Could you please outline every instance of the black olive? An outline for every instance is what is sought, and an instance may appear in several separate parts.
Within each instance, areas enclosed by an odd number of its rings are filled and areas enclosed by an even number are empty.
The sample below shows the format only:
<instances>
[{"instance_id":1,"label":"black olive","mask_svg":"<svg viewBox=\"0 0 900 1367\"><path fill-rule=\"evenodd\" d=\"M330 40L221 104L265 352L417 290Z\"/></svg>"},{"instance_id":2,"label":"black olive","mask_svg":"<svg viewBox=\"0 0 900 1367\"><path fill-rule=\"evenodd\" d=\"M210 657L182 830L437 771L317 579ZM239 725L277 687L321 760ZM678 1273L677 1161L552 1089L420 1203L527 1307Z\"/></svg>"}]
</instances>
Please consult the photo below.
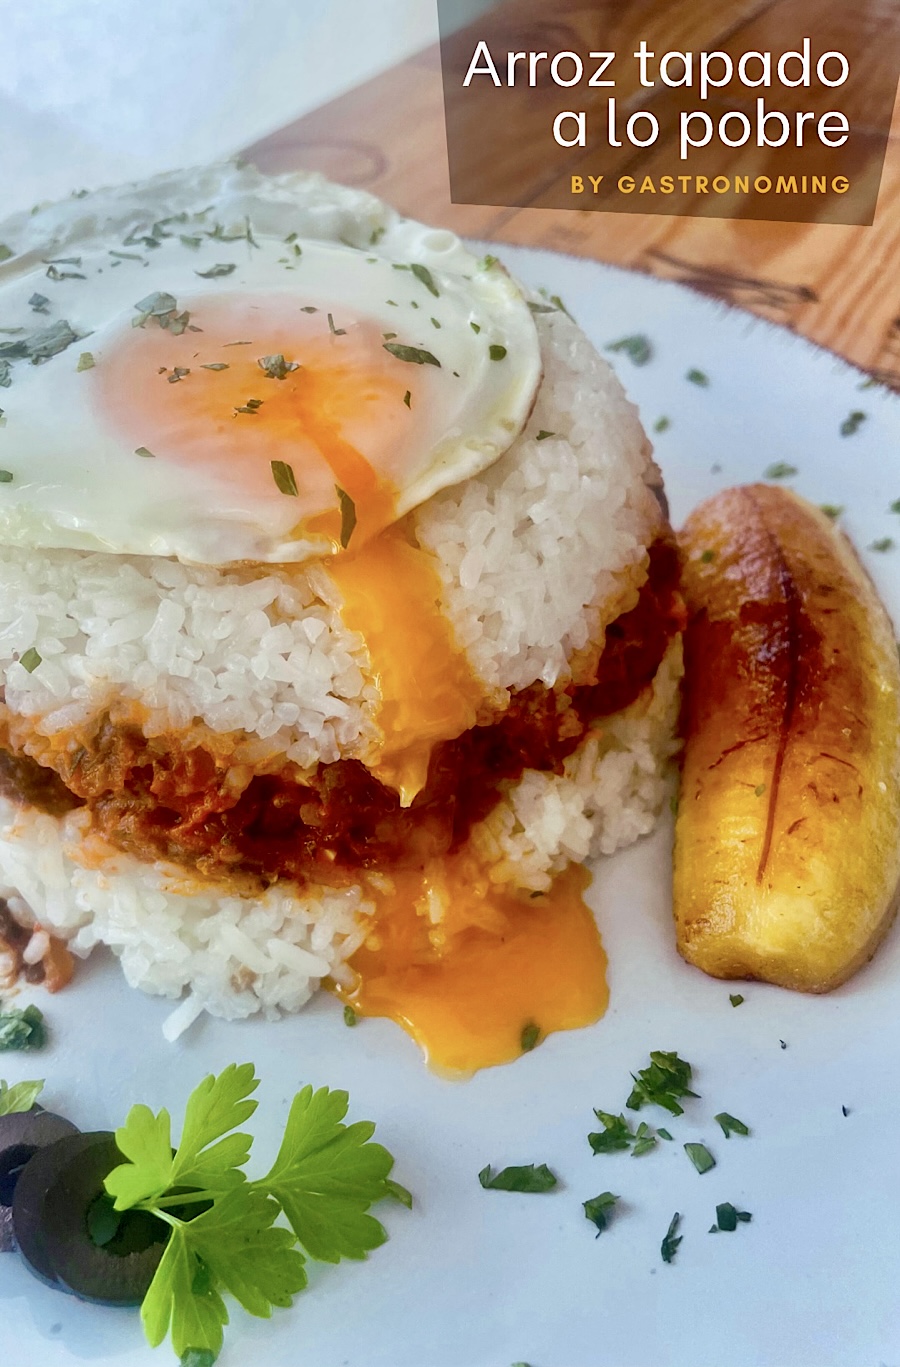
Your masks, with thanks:
<instances>
[{"instance_id":1,"label":"black olive","mask_svg":"<svg viewBox=\"0 0 900 1367\"><path fill-rule=\"evenodd\" d=\"M65 1136L78 1133L77 1127L61 1116L34 1107L28 1111L0 1116L0 1251L8 1251L14 1247L10 1209L18 1177L23 1168L38 1149L44 1148Z\"/></svg>"},{"instance_id":2,"label":"black olive","mask_svg":"<svg viewBox=\"0 0 900 1367\"><path fill-rule=\"evenodd\" d=\"M170 1232L168 1226L146 1212L128 1211L116 1216L104 1193L103 1180L123 1159L111 1131L69 1136L37 1152L21 1172L13 1200L14 1231L21 1255L36 1276L84 1299L105 1304L140 1305L162 1256Z\"/></svg>"}]
</instances>

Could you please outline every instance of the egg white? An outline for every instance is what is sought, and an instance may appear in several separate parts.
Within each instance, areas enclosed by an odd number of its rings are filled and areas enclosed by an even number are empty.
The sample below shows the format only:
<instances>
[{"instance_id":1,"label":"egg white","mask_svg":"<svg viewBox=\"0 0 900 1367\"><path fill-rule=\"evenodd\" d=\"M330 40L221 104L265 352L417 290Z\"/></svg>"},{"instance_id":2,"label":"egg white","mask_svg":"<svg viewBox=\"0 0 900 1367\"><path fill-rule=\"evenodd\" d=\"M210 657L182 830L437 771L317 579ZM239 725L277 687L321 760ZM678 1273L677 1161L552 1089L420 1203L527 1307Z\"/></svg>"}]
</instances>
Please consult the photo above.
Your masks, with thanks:
<instances>
[{"instance_id":1,"label":"egg white","mask_svg":"<svg viewBox=\"0 0 900 1367\"><path fill-rule=\"evenodd\" d=\"M204 362L203 302L251 299L280 309L317 309L334 333L358 320L371 320L398 344L432 356L438 365L391 357L415 398L402 418L416 438L386 473L396 491L394 513L398 517L443 488L470 477L493 463L524 428L541 375L537 333L523 292L499 265L476 260L455 235L400 218L372 197L305 175L267 179L248 167L226 166L81 197L0 223L0 240L12 254L0 267L0 353L64 319L78 338L48 359L11 358L0 402L4 410L0 441L0 544L171 556L203 564L298 561L338 549L334 536L297 528L303 519L339 505L335 481L296 476L298 495L286 495L273 477L245 490L225 473L178 458L179 452L152 449L139 428L112 424L102 402L104 371L124 345L134 351L140 301L162 291L190 304L190 329L172 337L173 356L191 356L189 385ZM256 357L268 353L264 327L251 341ZM158 403L172 396L162 375ZM259 397L274 383L260 372ZM143 320L143 330L159 328L154 317Z\"/></svg>"}]
</instances>

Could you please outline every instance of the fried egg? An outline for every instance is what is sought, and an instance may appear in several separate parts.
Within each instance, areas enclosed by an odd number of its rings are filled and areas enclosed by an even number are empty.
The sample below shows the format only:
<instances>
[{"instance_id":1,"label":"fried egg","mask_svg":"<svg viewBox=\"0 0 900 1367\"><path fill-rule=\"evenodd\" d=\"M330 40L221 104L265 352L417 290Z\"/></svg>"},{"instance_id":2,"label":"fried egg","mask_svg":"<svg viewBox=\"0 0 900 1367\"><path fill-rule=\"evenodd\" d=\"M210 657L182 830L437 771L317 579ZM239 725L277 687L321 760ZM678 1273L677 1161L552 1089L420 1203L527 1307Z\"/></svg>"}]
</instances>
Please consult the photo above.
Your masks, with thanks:
<instances>
[{"instance_id":1,"label":"fried egg","mask_svg":"<svg viewBox=\"0 0 900 1367\"><path fill-rule=\"evenodd\" d=\"M521 289L495 261L475 258L453 234L403 220L365 195L344 190L339 208L314 175L285 191L248 169L225 167L195 176L162 177L137 189L102 193L12 221L0 268L0 380L4 413L0 439L0 543L172 557L191 563L294 562L362 544L442 488L471 477L496 461L525 426L540 379L541 359L533 318Z\"/></svg>"}]
</instances>

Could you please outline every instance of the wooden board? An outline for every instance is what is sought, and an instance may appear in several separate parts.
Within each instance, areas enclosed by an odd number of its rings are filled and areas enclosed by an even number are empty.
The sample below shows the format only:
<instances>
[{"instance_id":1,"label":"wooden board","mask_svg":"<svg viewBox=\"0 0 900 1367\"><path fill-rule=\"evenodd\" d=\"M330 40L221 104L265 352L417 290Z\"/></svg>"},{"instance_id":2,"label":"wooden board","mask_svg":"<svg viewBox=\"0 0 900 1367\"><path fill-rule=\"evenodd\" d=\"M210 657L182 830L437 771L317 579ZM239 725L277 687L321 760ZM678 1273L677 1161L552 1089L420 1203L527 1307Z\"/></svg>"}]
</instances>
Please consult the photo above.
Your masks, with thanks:
<instances>
[{"instance_id":1,"label":"wooden board","mask_svg":"<svg viewBox=\"0 0 900 1367\"><path fill-rule=\"evenodd\" d=\"M895 104L875 221L871 227L757 222L692 217L464 206L450 202L439 51L435 46L254 144L244 154L264 171L318 169L333 179L372 191L408 215L476 237L553 249L625 266L683 282L780 323L851 360L900 392L900 102ZM751 21L758 8L744 0L726 0L707 9L704 46L728 39L737 22ZM777 0L766 8L791 8L791 33L815 32L821 42L821 8L811 0ZM876 24L884 18L886 0L860 0L852 9L861 24ZM810 11L805 30L802 25L803 5Z\"/></svg>"}]
</instances>

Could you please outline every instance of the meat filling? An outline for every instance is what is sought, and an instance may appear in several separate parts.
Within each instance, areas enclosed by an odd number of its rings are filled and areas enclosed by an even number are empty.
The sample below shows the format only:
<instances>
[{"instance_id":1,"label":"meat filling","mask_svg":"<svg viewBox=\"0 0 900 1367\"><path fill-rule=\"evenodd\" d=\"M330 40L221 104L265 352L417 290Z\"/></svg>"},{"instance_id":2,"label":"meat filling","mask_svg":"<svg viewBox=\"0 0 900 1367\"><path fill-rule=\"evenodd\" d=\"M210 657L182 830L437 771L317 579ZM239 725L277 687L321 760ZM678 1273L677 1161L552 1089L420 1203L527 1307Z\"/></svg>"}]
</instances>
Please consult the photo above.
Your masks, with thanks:
<instances>
[{"instance_id":1,"label":"meat filling","mask_svg":"<svg viewBox=\"0 0 900 1367\"><path fill-rule=\"evenodd\" d=\"M237 793L224 765L201 746L186 748L173 736L146 738L138 728L101 721L91 744L59 759L59 775L25 756L0 751L0 791L56 815L78 805L88 805L95 826L111 843L145 861L163 859L213 877L239 873L269 884L279 879L331 881L344 869L415 867L464 843L472 825L488 814L506 786L529 768L557 773L594 723L628 706L651 683L673 634L684 626L675 554L670 542L659 541L651 548L649 573L636 606L609 627L594 681L554 691L539 683L511 694L509 709L499 719L434 747L426 785L407 808L357 760L320 765L315 775L300 782L293 768L254 778Z\"/></svg>"}]
</instances>

